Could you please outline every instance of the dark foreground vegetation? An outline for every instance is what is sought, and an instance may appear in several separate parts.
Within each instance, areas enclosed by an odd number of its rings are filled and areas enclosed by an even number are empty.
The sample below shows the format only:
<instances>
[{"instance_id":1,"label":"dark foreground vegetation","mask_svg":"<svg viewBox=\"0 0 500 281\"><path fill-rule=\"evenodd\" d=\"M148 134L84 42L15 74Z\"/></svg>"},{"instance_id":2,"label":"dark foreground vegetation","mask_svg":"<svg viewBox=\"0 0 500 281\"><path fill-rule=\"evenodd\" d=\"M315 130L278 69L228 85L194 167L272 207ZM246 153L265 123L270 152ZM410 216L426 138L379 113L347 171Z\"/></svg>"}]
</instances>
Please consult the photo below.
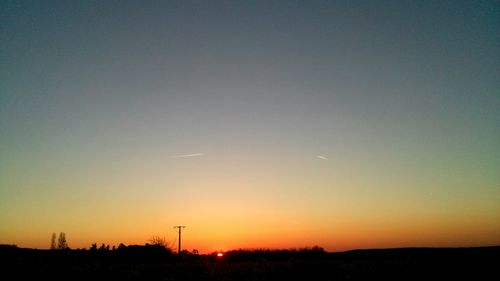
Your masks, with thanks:
<instances>
[{"instance_id":1,"label":"dark foreground vegetation","mask_svg":"<svg viewBox=\"0 0 500 281\"><path fill-rule=\"evenodd\" d=\"M38 250L4 246L0 248L0 270L2 274L2 280L178 280L464 280L500 280L500 247L464 248L414 248L371 250L359 250L336 253L328 253L317 247L299 250L237 250L228 252L222 257L217 257L216 253L209 255L197 255L188 253L177 255L164 248L150 245L148 246L126 246L111 250Z\"/></svg>"}]
</instances>

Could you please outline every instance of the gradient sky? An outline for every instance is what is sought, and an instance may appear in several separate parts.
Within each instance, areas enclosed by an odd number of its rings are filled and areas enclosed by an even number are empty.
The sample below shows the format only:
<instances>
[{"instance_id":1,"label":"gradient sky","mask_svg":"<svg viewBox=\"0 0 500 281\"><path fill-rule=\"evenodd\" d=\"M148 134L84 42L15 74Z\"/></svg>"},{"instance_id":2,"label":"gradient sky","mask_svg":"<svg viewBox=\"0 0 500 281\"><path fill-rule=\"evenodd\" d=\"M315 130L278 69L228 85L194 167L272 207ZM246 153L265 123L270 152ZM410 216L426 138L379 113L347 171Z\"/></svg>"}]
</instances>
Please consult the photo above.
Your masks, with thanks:
<instances>
[{"instance_id":1,"label":"gradient sky","mask_svg":"<svg viewBox=\"0 0 500 281\"><path fill-rule=\"evenodd\" d=\"M412 246L471 246L500 244L500 3L496 1L11 1L0 0L0 242L26 247L49 248L52 232L66 232L70 248L89 247L92 242L111 244L143 244L154 234L176 243L175 224L187 225L183 238L185 248L203 252L243 247L298 247L318 245L332 251L360 248Z\"/></svg>"}]
</instances>

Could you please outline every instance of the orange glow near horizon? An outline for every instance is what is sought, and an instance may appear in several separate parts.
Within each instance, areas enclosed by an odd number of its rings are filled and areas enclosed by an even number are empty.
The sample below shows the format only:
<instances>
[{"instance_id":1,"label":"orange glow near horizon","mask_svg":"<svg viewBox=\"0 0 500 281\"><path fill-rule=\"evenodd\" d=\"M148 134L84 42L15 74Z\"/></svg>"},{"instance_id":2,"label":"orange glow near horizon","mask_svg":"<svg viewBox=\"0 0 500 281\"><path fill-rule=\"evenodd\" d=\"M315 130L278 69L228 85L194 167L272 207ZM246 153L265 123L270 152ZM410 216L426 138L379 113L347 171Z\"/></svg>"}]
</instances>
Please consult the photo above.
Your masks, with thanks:
<instances>
[{"instance_id":1,"label":"orange glow near horizon","mask_svg":"<svg viewBox=\"0 0 500 281\"><path fill-rule=\"evenodd\" d=\"M241 184L228 184L223 181L226 177L217 177L220 173L213 172L210 176L208 171L194 177L187 184L180 181L176 183L180 188L176 194L166 194L161 188L152 195L141 193L138 187L147 183L121 180L116 183L122 189L120 200L104 201L98 198L91 198L80 202L81 195L67 194L64 212L60 212L55 204L35 212L25 211L7 225L2 225L0 236L2 243L15 244L21 247L48 248L52 232L65 232L70 248L88 248L92 243L113 245L124 244L144 244L154 235L165 237L173 249L177 249L177 233L171 226L179 224L188 226L182 233L182 248L191 251L195 249L202 253L241 248L296 248L320 246L329 251L342 251L351 249L430 246L443 247L500 245L500 213L497 205L479 196L467 198L468 201L477 204L468 206L431 198L417 192L410 194L399 194L395 188L392 197L373 195L366 197L359 188L327 188L320 182L309 182L322 196L316 196L309 191L313 189L301 187L298 176L282 182L274 181L265 174L246 183L246 175L234 173L228 179ZM162 186L159 182L149 181L150 186ZM349 185L338 180L336 185ZM37 202L25 209L36 208Z\"/></svg>"},{"instance_id":2,"label":"orange glow near horizon","mask_svg":"<svg viewBox=\"0 0 500 281\"><path fill-rule=\"evenodd\" d=\"M323 247L328 251L339 251L363 248L382 248L427 246L436 247L477 246L500 245L499 214L492 213L479 219L469 219L463 215L449 215L445 217L433 217L432 213L412 213L399 214L390 212L368 217L354 214L342 216L339 208L339 215L331 217L319 214L302 214L292 210L280 210L273 208L248 209L231 204L209 204L186 210L181 221L188 226L182 233L182 248L191 251L196 248L200 253L210 253L216 251L243 248L296 248L309 247L317 245ZM174 250L177 246L177 233L168 225L174 225L172 216L148 213L129 217L112 224L106 224L106 216L101 226L86 226L66 224L65 231L70 248L88 248L92 243L116 245L120 243L129 244L145 244L153 235L164 236ZM30 232L21 228L13 228L11 233L22 233L3 240L8 243L16 244L21 247L48 248L50 241L51 232L46 232L43 227L34 223L31 228L36 230Z\"/></svg>"}]
</instances>

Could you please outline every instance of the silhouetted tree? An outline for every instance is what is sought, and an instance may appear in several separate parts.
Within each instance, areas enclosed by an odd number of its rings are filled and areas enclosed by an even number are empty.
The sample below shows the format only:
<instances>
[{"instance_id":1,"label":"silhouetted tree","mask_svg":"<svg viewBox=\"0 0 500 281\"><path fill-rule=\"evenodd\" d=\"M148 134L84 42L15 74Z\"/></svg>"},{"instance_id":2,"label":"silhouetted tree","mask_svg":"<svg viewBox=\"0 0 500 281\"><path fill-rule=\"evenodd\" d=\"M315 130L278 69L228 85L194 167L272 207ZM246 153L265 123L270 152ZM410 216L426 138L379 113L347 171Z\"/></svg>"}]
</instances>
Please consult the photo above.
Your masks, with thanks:
<instances>
[{"instance_id":1,"label":"silhouetted tree","mask_svg":"<svg viewBox=\"0 0 500 281\"><path fill-rule=\"evenodd\" d=\"M55 250L56 248L56 233L52 233L51 242L50 248L51 250Z\"/></svg>"},{"instance_id":2,"label":"silhouetted tree","mask_svg":"<svg viewBox=\"0 0 500 281\"><path fill-rule=\"evenodd\" d=\"M93 243L89 249L92 251L98 250L97 249L97 243Z\"/></svg>"},{"instance_id":3,"label":"silhouetted tree","mask_svg":"<svg viewBox=\"0 0 500 281\"><path fill-rule=\"evenodd\" d=\"M159 246L166 249L170 249L169 245L165 238L162 238L158 236L152 236L149 241L152 244L150 245Z\"/></svg>"},{"instance_id":4,"label":"silhouetted tree","mask_svg":"<svg viewBox=\"0 0 500 281\"><path fill-rule=\"evenodd\" d=\"M99 250L104 251L109 250L109 244L107 247L103 242L102 244L99 248Z\"/></svg>"},{"instance_id":5,"label":"silhouetted tree","mask_svg":"<svg viewBox=\"0 0 500 281\"><path fill-rule=\"evenodd\" d=\"M68 245L66 239L64 231L63 233L62 231L59 235L57 249L63 250L68 248Z\"/></svg>"}]
</instances>

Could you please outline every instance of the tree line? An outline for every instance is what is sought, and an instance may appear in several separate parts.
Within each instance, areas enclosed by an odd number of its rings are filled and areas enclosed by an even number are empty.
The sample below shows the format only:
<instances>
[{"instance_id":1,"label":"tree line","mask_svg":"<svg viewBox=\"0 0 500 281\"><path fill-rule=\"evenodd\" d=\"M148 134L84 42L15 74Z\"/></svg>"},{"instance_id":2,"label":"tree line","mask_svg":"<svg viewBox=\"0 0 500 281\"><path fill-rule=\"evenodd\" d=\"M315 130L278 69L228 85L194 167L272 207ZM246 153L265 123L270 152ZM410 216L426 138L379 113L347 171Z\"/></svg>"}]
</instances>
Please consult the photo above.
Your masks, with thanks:
<instances>
[{"instance_id":1,"label":"tree line","mask_svg":"<svg viewBox=\"0 0 500 281\"><path fill-rule=\"evenodd\" d=\"M173 251L171 245L166 239L159 236L152 236L147 243L143 246L135 245L127 246L121 242L117 247L113 245L112 247L103 243L99 247L96 242L90 245L89 249L91 251L107 251L122 250L126 248L142 247L162 249L170 253L174 252ZM51 237L50 250L69 250L69 248L65 232L60 232L58 237L54 231ZM81 249L85 251L85 248Z\"/></svg>"}]
</instances>

